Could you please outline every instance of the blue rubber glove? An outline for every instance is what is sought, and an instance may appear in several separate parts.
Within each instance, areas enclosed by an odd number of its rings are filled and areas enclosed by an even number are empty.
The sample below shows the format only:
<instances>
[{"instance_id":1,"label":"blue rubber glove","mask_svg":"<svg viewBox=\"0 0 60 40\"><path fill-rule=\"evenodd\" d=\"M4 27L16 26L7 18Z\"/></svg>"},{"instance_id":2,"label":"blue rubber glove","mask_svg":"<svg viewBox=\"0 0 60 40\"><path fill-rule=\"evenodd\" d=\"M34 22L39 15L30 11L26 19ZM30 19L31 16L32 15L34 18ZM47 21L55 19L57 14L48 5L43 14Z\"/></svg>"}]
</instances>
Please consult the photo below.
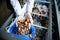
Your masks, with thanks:
<instances>
[{"instance_id":1,"label":"blue rubber glove","mask_svg":"<svg viewBox=\"0 0 60 40\"><path fill-rule=\"evenodd\" d=\"M10 34L16 37L18 37L24 40L31 40L31 37L30 39L29 35L17 34L16 33L18 30L18 26L17 28L15 23L8 29ZM30 28L32 37L34 38L36 31L34 26L32 24Z\"/></svg>"}]
</instances>

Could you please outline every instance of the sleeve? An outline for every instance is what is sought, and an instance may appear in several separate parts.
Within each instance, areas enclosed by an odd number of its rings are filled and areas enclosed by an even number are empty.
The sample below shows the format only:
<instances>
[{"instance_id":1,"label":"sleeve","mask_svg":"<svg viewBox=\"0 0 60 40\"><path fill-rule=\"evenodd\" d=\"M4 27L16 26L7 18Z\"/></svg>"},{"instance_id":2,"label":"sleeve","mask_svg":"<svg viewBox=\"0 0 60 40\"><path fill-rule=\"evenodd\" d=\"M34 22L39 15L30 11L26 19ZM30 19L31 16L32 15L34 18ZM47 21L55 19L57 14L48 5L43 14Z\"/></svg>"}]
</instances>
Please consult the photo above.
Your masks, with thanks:
<instances>
[{"instance_id":1,"label":"sleeve","mask_svg":"<svg viewBox=\"0 0 60 40\"><path fill-rule=\"evenodd\" d=\"M13 8L16 13L16 15L22 15L21 12L21 6L18 0L10 0L10 2Z\"/></svg>"},{"instance_id":2,"label":"sleeve","mask_svg":"<svg viewBox=\"0 0 60 40\"><path fill-rule=\"evenodd\" d=\"M25 16L31 19L31 23L33 24L33 20L31 15L32 9L34 5L34 0L28 0L27 3L26 8L26 12L27 12L29 13L25 14Z\"/></svg>"},{"instance_id":3,"label":"sleeve","mask_svg":"<svg viewBox=\"0 0 60 40\"><path fill-rule=\"evenodd\" d=\"M27 11L31 13L32 11L32 9L34 5L34 0L28 0L25 4L23 8L22 7L22 12L24 13L28 12Z\"/></svg>"},{"instance_id":4,"label":"sleeve","mask_svg":"<svg viewBox=\"0 0 60 40\"><path fill-rule=\"evenodd\" d=\"M28 0L28 3L27 8L28 12L32 12L32 9L34 5L34 0Z\"/></svg>"},{"instance_id":5,"label":"sleeve","mask_svg":"<svg viewBox=\"0 0 60 40\"><path fill-rule=\"evenodd\" d=\"M27 3L25 3L21 11L24 15L26 12Z\"/></svg>"}]
</instances>

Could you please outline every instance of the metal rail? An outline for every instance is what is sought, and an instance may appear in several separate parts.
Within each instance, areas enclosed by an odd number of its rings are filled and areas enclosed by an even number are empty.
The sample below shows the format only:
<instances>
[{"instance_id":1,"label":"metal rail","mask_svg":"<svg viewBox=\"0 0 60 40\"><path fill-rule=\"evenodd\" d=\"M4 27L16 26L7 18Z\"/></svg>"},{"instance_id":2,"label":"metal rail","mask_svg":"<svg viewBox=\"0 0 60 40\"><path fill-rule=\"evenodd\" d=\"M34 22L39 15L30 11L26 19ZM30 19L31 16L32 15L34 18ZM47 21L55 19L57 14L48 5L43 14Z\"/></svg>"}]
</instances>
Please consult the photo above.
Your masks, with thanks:
<instances>
[{"instance_id":1,"label":"metal rail","mask_svg":"<svg viewBox=\"0 0 60 40\"><path fill-rule=\"evenodd\" d=\"M2 26L1 25L2 28L7 26L10 22L13 16L13 14L11 14Z\"/></svg>"},{"instance_id":2,"label":"metal rail","mask_svg":"<svg viewBox=\"0 0 60 40\"><path fill-rule=\"evenodd\" d=\"M60 15L58 9L57 1L55 0L54 0L55 4L56 10L57 17L58 25L59 36L59 40L60 40Z\"/></svg>"}]
</instances>

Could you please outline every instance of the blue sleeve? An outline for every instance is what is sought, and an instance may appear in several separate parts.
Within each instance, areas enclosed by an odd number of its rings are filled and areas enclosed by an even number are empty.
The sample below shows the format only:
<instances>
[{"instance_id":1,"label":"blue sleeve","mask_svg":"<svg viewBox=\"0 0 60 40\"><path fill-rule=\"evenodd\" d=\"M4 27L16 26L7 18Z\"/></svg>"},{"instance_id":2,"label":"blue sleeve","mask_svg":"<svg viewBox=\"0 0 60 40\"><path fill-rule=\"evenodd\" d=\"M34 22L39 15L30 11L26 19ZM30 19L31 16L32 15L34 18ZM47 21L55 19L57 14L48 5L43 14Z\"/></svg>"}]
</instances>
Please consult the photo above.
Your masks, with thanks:
<instances>
[{"instance_id":1,"label":"blue sleeve","mask_svg":"<svg viewBox=\"0 0 60 40\"><path fill-rule=\"evenodd\" d=\"M34 25L31 25L30 30L31 28L31 34L34 39L36 33L36 29Z\"/></svg>"}]
</instances>

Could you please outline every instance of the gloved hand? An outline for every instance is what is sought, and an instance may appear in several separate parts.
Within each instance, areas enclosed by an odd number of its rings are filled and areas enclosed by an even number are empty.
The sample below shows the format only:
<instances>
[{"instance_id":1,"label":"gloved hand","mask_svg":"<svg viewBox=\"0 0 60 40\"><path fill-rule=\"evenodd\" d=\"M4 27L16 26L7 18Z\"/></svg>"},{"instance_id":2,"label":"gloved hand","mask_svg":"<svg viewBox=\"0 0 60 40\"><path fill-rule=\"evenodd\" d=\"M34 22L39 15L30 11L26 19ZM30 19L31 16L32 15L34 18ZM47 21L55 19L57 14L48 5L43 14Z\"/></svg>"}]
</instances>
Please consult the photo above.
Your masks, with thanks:
<instances>
[{"instance_id":1,"label":"gloved hand","mask_svg":"<svg viewBox=\"0 0 60 40\"><path fill-rule=\"evenodd\" d=\"M16 34L17 30L18 32L18 27L16 27L16 23L14 22L9 28L8 30L10 34L14 36L14 37L18 37L24 40L31 40L29 36L27 35L20 34Z\"/></svg>"}]
</instances>

